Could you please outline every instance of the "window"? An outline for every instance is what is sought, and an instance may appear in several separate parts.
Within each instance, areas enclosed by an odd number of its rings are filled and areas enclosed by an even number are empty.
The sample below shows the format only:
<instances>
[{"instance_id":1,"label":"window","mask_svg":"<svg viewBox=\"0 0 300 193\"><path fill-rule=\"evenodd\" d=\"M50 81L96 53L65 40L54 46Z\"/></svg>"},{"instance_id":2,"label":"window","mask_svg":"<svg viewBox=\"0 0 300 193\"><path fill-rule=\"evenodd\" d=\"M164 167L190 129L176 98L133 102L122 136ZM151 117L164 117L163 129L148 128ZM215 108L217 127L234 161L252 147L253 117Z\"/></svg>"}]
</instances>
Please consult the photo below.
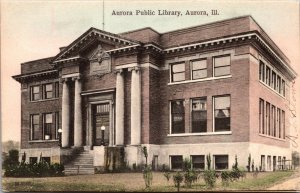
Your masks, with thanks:
<instances>
[{"instance_id":1,"label":"window","mask_svg":"<svg viewBox=\"0 0 300 193\"><path fill-rule=\"evenodd\" d=\"M272 104L271 117L272 118L271 121L272 125L271 129L272 133L271 131L271 136L274 136L275 138L276 134L276 107L273 105Z\"/></svg>"},{"instance_id":2,"label":"window","mask_svg":"<svg viewBox=\"0 0 300 193\"><path fill-rule=\"evenodd\" d=\"M270 171L271 169L271 156L267 156L267 170Z\"/></svg>"},{"instance_id":3,"label":"window","mask_svg":"<svg viewBox=\"0 0 300 193\"><path fill-rule=\"evenodd\" d=\"M265 134L270 135L270 103L266 102L266 130Z\"/></svg>"},{"instance_id":4,"label":"window","mask_svg":"<svg viewBox=\"0 0 300 193\"><path fill-rule=\"evenodd\" d=\"M230 96L217 96L219 97L214 97L214 131L230 131Z\"/></svg>"},{"instance_id":5,"label":"window","mask_svg":"<svg viewBox=\"0 0 300 193\"><path fill-rule=\"evenodd\" d=\"M29 157L29 163L32 164L32 165L37 163L37 157Z\"/></svg>"},{"instance_id":6,"label":"window","mask_svg":"<svg viewBox=\"0 0 300 193\"><path fill-rule=\"evenodd\" d=\"M40 100L40 87L38 86L32 86L30 90L31 94L30 93L31 98L31 102L32 101Z\"/></svg>"},{"instance_id":7,"label":"window","mask_svg":"<svg viewBox=\"0 0 300 193\"><path fill-rule=\"evenodd\" d=\"M276 89L278 93L281 93L281 78L278 74L277 77L277 89Z\"/></svg>"},{"instance_id":8,"label":"window","mask_svg":"<svg viewBox=\"0 0 300 193\"><path fill-rule=\"evenodd\" d=\"M59 82L55 82L55 97L58 98L59 96Z\"/></svg>"},{"instance_id":9,"label":"window","mask_svg":"<svg viewBox=\"0 0 300 193\"><path fill-rule=\"evenodd\" d=\"M283 92L281 92L284 97L285 95L285 82L286 81L282 80L282 86L281 84L282 91Z\"/></svg>"},{"instance_id":10,"label":"window","mask_svg":"<svg viewBox=\"0 0 300 193\"><path fill-rule=\"evenodd\" d=\"M44 114L43 118L44 132L44 138L45 140L49 140L52 139L52 128L53 120L52 120L53 118L52 113L47 113L49 114Z\"/></svg>"},{"instance_id":11,"label":"window","mask_svg":"<svg viewBox=\"0 0 300 193\"><path fill-rule=\"evenodd\" d=\"M31 115L30 119L31 121L31 140L40 140L42 139L40 133L41 133L39 121L39 115Z\"/></svg>"},{"instance_id":12,"label":"window","mask_svg":"<svg viewBox=\"0 0 300 193\"><path fill-rule=\"evenodd\" d=\"M202 97L204 98L197 99L193 99L192 102L192 132L207 132L207 106L206 101L207 103L206 97Z\"/></svg>"},{"instance_id":13,"label":"window","mask_svg":"<svg viewBox=\"0 0 300 193\"><path fill-rule=\"evenodd\" d=\"M264 68L265 67L263 62L261 61L260 60L259 74L259 76L260 80L264 82L265 79L263 78L265 77Z\"/></svg>"},{"instance_id":14,"label":"window","mask_svg":"<svg viewBox=\"0 0 300 193\"><path fill-rule=\"evenodd\" d=\"M285 111L282 110L281 116L282 120L281 123L282 121L282 131L283 135L282 133L282 138L285 139Z\"/></svg>"},{"instance_id":15,"label":"window","mask_svg":"<svg viewBox=\"0 0 300 193\"><path fill-rule=\"evenodd\" d=\"M271 83L270 85L271 81L271 76L270 72L271 72L269 67L267 65L266 67L266 85L267 83L270 87Z\"/></svg>"},{"instance_id":16,"label":"window","mask_svg":"<svg viewBox=\"0 0 300 193\"><path fill-rule=\"evenodd\" d=\"M44 98L45 99L49 99L53 98L53 84L51 83L52 84L47 84L43 85L43 86L44 96L43 94Z\"/></svg>"},{"instance_id":17,"label":"window","mask_svg":"<svg viewBox=\"0 0 300 193\"><path fill-rule=\"evenodd\" d=\"M265 155L261 155L261 170L264 171L265 171Z\"/></svg>"},{"instance_id":18,"label":"window","mask_svg":"<svg viewBox=\"0 0 300 193\"><path fill-rule=\"evenodd\" d=\"M192 78L193 80L196 79L206 78L207 76L207 60L206 59L202 60L192 61Z\"/></svg>"},{"instance_id":19,"label":"window","mask_svg":"<svg viewBox=\"0 0 300 193\"><path fill-rule=\"evenodd\" d=\"M281 111L278 107L277 110L277 123L278 133L278 137L281 138Z\"/></svg>"},{"instance_id":20,"label":"window","mask_svg":"<svg viewBox=\"0 0 300 193\"><path fill-rule=\"evenodd\" d=\"M215 162L215 169L218 170L228 169L228 155L216 155L214 156Z\"/></svg>"},{"instance_id":21,"label":"window","mask_svg":"<svg viewBox=\"0 0 300 193\"><path fill-rule=\"evenodd\" d=\"M261 99L259 101L259 133L265 134L264 133L264 101L265 100Z\"/></svg>"},{"instance_id":22,"label":"window","mask_svg":"<svg viewBox=\"0 0 300 193\"><path fill-rule=\"evenodd\" d=\"M185 64L184 62L182 63L172 64L171 67L171 74L172 82L183 81L185 80Z\"/></svg>"},{"instance_id":23,"label":"window","mask_svg":"<svg viewBox=\"0 0 300 193\"><path fill-rule=\"evenodd\" d=\"M171 168L172 169L182 169L183 163L183 157L181 156L170 156Z\"/></svg>"},{"instance_id":24,"label":"window","mask_svg":"<svg viewBox=\"0 0 300 193\"><path fill-rule=\"evenodd\" d=\"M192 155L191 158L192 164L192 168L195 169L200 169L204 170L205 168L205 156L203 155Z\"/></svg>"},{"instance_id":25,"label":"window","mask_svg":"<svg viewBox=\"0 0 300 193\"><path fill-rule=\"evenodd\" d=\"M180 100L176 101L172 101L171 104L171 114L172 128L171 133L183 133L185 132L185 128L184 115L185 117L184 108L184 101L179 101Z\"/></svg>"},{"instance_id":26,"label":"window","mask_svg":"<svg viewBox=\"0 0 300 193\"><path fill-rule=\"evenodd\" d=\"M274 90L276 90L276 74L273 70L272 73L272 84L271 85Z\"/></svg>"},{"instance_id":27,"label":"window","mask_svg":"<svg viewBox=\"0 0 300 193\"><path fill-rule=\"evenodd\" d=\"M43 162L50 164L50 157L42 157L40 161Z\"/></svg>"},{"instance_id":28,"label":"window","mask_svg":"<svg viewBox=\"0 0 300 193\"><path fill-rule=\"evenodd\" d=\"M219 76L230 75L230 56L223 56L219 57L214 57L214 76Z\"/></svg>"}]
</instances>

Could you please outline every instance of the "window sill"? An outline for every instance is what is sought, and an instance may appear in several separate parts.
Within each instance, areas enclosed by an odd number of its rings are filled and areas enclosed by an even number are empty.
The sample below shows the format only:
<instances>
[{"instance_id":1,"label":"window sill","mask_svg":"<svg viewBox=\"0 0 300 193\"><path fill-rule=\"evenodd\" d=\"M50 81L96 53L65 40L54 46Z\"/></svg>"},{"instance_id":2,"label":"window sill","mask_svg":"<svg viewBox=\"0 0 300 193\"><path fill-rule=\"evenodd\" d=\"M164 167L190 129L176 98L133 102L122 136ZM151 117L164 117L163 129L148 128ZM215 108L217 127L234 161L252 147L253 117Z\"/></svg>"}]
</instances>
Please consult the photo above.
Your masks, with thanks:
<instances>
[{"instance_id":1,"label":"window sill","mask_svg":"<svg viewBox=\"0 0 300 193\"><path fill-rule=\"evenodd\" d=\"M174 137L189 136L202 136L217 135L231 135L232 133L232 131L223 131L221 132L211 132L195 133L187 133L173 134L169 134L166 136L170 137Z\"/></svg>"},{"instance_id":2,"label":"window sill","mask_svg":"<svg viewBox=\"0 0 300 193\"><path fill-rule=\"evenodd\" d=\"M57 142L60 140L55 139L53 140L30 140L29 143L42 143L53 142Z\"/></svg>"},{"instance_id":3,"label":"window sill","mask_svg":"<svg viewBox=\"0 0 300 193\"><path fill-rule=\"evenodd\" d=\"M231 75L227 75L225 76L215 77L211 77L202 79L190 80L181 81L177 82L171 82L167 84L169 85L183 84L190 83L198 82L209 81L213 80L224 79L231 78L233 76Z\"/></svg>"},{"instance_id":4,"label":"window sill","mask_svg":"<svg viewBox=\"0 0 300 193\"><path fill-rule=\"evenodd\" d=\"M259 136L260 136L273 139L276 140L283 141L287 141L284 139L280 138L267 135L263 134L259 134Z\"/></svg>"},{"instance_id":5,"label":"window sill","mask_svg":"<svg viewBox=\"0 0 300 193\"><path fill-rule=\"evenodd\" d=\"M270 86L264 82L260 80L258 81L265 86L273 92L284 99L285 99L285 95L284 97L283 95L279 93Z\"/></svg>"},{"instance_id":6,"label":"window sill","mask_svg":"<svg viewBox=\"0 0 300 193\"><path fill-rule=\"evenodd\" d=\"M31 101L30 102L34 103L39 102L43 102L50 101L57 100L60 98L53 98L49 99L44 99Z\"/></svg>"}]
</instances>

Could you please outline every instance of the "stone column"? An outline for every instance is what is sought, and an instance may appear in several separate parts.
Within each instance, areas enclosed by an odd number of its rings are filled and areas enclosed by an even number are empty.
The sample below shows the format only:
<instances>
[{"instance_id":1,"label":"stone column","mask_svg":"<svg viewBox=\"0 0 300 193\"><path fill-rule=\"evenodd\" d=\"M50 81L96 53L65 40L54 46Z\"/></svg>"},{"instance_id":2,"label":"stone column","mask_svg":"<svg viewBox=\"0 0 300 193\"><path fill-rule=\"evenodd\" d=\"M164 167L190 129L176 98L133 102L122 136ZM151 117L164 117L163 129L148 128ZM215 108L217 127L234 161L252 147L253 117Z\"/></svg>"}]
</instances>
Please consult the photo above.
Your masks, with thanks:
<instances>
[{"instance_id":1,"label":"stone column","mask_svg":"<svg viewBox=\"0 0 300 193\"><path fill-rule=\"evenodd\" d=\"M139 145L141 142L141 88L140 71L139 67L135 67L128 69L132 71L131 88L131 145Z\"/></svg>"},{"instance_id":2,"label":"stone column","mask_svg":"<svg viewBox=\"0 0 300 193\"><path fill-rule=\"evenodd\" d=\"M70 114L70 109L69 92L69 87L67 83L67 79L62 79L63 86L62 99L62 147L68 147L69 145L69 132Z\"/></svg>"},{"instance_id":3,"label":"stone column","mask_svg":"<svg viewBox=\"0 0 300 193\"><path fill-rule=\"evenodd\" d=\"M124 104L124 80L123 73L122 69L116 72L117 75L116 80L116 121L116 134L115 132L116 138L116 145L124 145Z\"/></svg>"},{"instance_id":4,"label":"stone column","mask_svg":"<svg viewBox=\"0 0 300 193\"><path fill-rule=\"evenodd\" d=\"M72 79L75 80L75 89L74 108L74 145L75 147L79 147L82 146L82 114L81 99L81 95L82 87L80 79L80 77L76 77Z\"/></svg>"}]
</instances>

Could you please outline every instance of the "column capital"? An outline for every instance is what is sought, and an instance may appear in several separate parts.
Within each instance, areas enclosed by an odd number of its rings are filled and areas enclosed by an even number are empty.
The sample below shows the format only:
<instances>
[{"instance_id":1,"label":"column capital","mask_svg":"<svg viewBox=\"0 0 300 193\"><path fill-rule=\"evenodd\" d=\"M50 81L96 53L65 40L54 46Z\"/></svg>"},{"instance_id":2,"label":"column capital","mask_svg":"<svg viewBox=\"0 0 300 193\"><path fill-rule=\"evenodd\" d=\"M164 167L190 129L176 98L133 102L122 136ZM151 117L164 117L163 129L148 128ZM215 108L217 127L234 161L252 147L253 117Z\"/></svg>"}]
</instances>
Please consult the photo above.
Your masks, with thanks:
<instances>
[{"instance_id":1,"label":"column capital","mask_svg":"<svg viewBox=\"0 0 300 193\"><path fill-rule=\"evenodd\" d=\"M140 70L140 67L136 66L134 67L130 67L129 66L128 71L133 71L133 70L137 72L141 71Z\"/></svg>"},{"instance_id":2,"label":"column capital","mask_svg":"<svg viewBox=\"0 0 300 193\"><path fill-rule=\"evenodd\" d=\"M68 80L68 78L60 78L59 81L61 83L66 83Z\"/></svg>"},{"instance_id":3,"label":"column capital","mask_svg":"<svg viewBox=\"0 0 300 193\"><path fill-rule=\"evenodd\" d=\"M72 77L72 81L74 81L78 80L78 82L81 78L81 75L76 76Z\"/></svg>"},{"instance_id":4,"label":"column capital","mask_svg":"<svg viewBox=\"0 0 300 193\"><path fill-rule=\"evenodd\" d=\"M113 72L116 74L120 73L120 75L124 72L123 69L117 69Z\"/></svg>"}]
</instances>

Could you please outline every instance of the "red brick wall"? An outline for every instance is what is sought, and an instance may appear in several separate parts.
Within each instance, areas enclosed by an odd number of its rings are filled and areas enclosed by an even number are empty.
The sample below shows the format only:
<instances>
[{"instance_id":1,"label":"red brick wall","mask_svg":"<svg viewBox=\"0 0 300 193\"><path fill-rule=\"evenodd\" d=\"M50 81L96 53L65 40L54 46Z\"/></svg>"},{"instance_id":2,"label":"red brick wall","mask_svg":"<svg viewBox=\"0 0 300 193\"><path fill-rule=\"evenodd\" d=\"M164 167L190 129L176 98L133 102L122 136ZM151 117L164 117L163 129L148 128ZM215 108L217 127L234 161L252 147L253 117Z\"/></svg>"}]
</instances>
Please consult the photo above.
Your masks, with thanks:
<instances>
[{"instance_id":1,"label":"red brick wall","mask_svg":"<svg viewBox=\"0 0 300 193\"><path fill-rule=\"evenodd\" d=\"M29 142L30 138L30 115L33 114L40 114L40 128L42 131L42 113L50 113L59 112L61 115L61 88L60 91L60 98L51 100L47 100L38 102L31 102L30 99L30 86L33 85L37 85L41 83L45 83L56 82L58 81L58 79L55 79L51 80L46 80L29 83L27 89L22 89L21 94L21 144L21 148L25 149L30 148L44 148L54 146L58 146L58 142L45 142L41 143L37 142ZM61 125L61 119L60 121L60 127Z\"/></svg>"},{"instance_id":2,"label":"red brick wall","mask_svg":"<svg viewBox=\"0 0 300 193\"><path fill-rule=\"evenodd\" d=\"M127 38L138 41L145 42L154 42L158 44L160 43L160 34L159 34L151 29L152 28L144 28L135 31L127 32L120 34L122 36L126 38Z\"/></svg>"},{"instance_id":3,"label":"red brick wall","mask_svg":"<svg viewBox=\"0 0 300 193\"><path fill-rule=\"evenodd\" d=\"M51 58L40 59L38 60L27 62L21 64L21 74L25 74L29 73L38 72L40 71L53 69L53 67L48 63L52 60L52 56Z\"/></svg>"},{"instance_id":4,"label":"red brick wall","mask_svg":"<svg viewBox=\"0 0 300 193\"><path fill-rule=\"evenodd\" d=\"M259 63L251 60L250 67L250 77L251 77L249 90L250 92L250 110L249 108L250 114L250 138L251 142L267 144L268 145L273 145L283 147L289 147L289 140L279 140L259 135L259 97L266 101L285 111L286 134L290 133L289 132L289 111L285 105L287 101L285 100L289 98L289 94L290 93L286 92L286 99L282 97L277 94L273 91L268 88L259 81Z\"/></svg>"},{"instance_id":5,"label":"red brick wall","mask_svg":"<svg viewBox=\"0 0 300 193\"><path fill-rule=\"evenodd\" d=\"M249 61L246 57L245 59L232 59L231 64L231 78L208 81L182 84L172 85L167 85L169 81L169 70L160 71L160 77L159 81L160 85L160 107L161 111L159 112L160 134L160 144L185 143L193 143L232 142L242 142L249 141L249 89L248 91L249 83ZM208 118L207 123L208 131L212 131L212 97L225 94L230 94L231 98L231 125L232 135L226 135L196 136L179 136L181 137L168 136L170 127L169 118L169 101L177 99L184 99L186 108L185 113L186 118L185 127L186 132L190 129L190 112L189 108L190 104L190 99L193 98L205 96L207 97L207 112ZM248 52L247 48L241 47L235 49L235 55L238 55L244 52ZM212 58L208 58L209 75L211 72Z\"/></svg>"}]
</instances>

